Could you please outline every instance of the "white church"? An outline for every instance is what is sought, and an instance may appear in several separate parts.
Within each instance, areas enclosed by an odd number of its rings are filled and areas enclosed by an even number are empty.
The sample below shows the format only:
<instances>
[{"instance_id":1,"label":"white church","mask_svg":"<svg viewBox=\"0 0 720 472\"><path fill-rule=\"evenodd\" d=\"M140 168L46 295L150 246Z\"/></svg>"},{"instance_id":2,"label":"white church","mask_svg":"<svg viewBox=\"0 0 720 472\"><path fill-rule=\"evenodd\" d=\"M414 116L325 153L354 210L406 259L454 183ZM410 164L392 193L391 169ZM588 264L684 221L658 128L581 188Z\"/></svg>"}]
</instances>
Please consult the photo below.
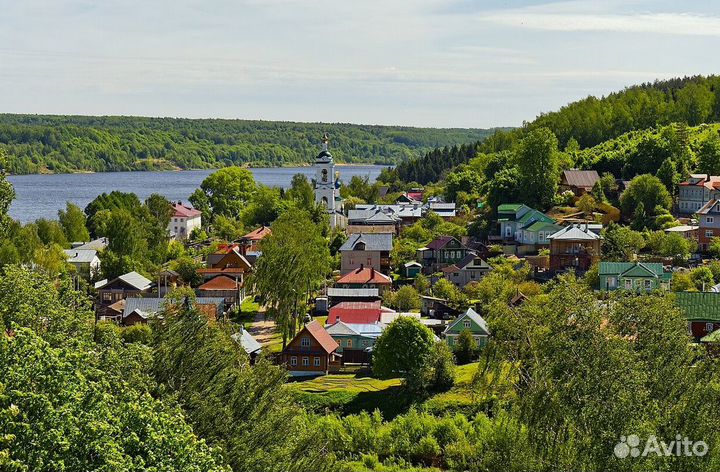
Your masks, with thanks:
<instances>
[{"instance_id":1,"label":"white church","mask_svg":"<svg viewBox=\"0 0 720 472\"><path fill-rule=\"evenodd\" d=\"M340 185L339 176L335 171L335 164L333 158L328 149L329 138L326 132L322 139L322 149L316 158L314 166L316 170L315 185L315 201L324 205L328 211L330 228L344 228L346 224L346 219L344 212L343 201L339 191Z\"/></svg>"}]
</instances>

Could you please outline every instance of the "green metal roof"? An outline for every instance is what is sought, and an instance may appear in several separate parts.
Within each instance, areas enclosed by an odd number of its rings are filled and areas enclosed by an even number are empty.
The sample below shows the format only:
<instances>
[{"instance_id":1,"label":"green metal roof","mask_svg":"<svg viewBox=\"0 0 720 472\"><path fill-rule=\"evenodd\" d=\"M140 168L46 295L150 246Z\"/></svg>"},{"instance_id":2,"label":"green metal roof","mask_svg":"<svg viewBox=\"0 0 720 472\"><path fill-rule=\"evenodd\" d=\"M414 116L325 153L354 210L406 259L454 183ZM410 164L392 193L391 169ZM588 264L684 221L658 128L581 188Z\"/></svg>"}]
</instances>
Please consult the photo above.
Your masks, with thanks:
<instances>
[{"instance_id":1,"label":"green metal roof","mask_svg":"<svg viewBox=\"0 0 720 472\"><path fill-rule=\"evenodd\" d=\"M561 229L561 226L551 222L539 221L532 223L529 227L525 228L527 231L536 232L544 229L549 228L555 231Z\"/></svg>"},{"instance_id":2,"label":"green metal roof","mask_svg":"<svg viewBox=\"0 0 720 472\"><path fill-rule=\"evenodd\" d=\"M517 203L518 204L502 204L498 206L498 213L508 213L513 212L513 213L517 211L525 205L521 204Z\"/></svg>"},{"instance_id":3,"label":"green metal roof","mask_svg":"<svg viewBox=\"0 0 720 472\"><path fill-rule=\"evenodd\" d=\"M622 275L628 277L642 277L653 276L662 277L664 274L664 269L662 263L632 262L600 262L599 273L601 275Z\"/></svg>"},{"instance_id":4,"label":"green metal roof","mask_svg":"<svg viewBox=\"0 0 720 472\"><path fill-rule=\"evenodd\" d=\"M716 292L677 292L675 295L676 306L682 311L686 319L693 321L720 321L720 293Z\"/></svg>"},{"instance_id":5,"label":"green metal roof","mask_svg":"<svg viewBox=\"0 0 720 472\"><path fill-rule=\"evenodd\" d=\"M531 209L524 214L519 218L518 217L518 222L524 223L532 220L533 219L538 220L536 221L554 222L554 220L543 213L535 209Z\"/></svg>"}]
</instances>

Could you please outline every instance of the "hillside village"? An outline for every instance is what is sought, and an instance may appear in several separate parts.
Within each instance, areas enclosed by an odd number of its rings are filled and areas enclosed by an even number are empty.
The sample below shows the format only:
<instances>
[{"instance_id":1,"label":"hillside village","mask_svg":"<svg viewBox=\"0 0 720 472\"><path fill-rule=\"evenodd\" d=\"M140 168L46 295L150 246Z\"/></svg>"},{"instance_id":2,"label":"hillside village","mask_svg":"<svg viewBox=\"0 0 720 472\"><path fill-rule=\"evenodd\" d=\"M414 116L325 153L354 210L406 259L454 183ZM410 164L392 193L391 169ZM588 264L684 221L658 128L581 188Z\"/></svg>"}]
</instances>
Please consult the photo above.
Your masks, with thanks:
<instances>
[{"instance_id":1,"label":"hillside village","mask_svg":"<svg viewBox=\"0 0 720 472\"><path fill-rule=\"evenodd\" d=\"M0 320L4 325L0 354L10 380L0 379L0 417L8 418L14 435L0 443L0 469L4 444L31 444L55 429L83 444L83 421L61 422L67 404L99 423L111 415L118 422L106 425L108 443L129 430L200 462L208 464L203 470L269 470L275 465L284 470L554 470L560 460L563 470L634 470L611 455L617 436L641 425L656 434L675 430L709 439L717 437L717 356L720 340L720 129L708 113L700 123L671 122L580 149L577 141L559 142L560 131L536 124L497 133L481 144L442 148L383 172L375 183L357 176L346 181L336 167L331 135L317 136L312 179L296 174L287 189L259 185L249 170L231 165L209 175L186 202L115 192L101 194L82 210L69 202L57 219L24 224L3 218L0 242ZM692 470L705 463L679 456L662 464ZM0 179L0 211L12 201L12 186ZM116 447L128 458L136 446L133 437ZM35 379L50 372L58 383L40 388ZM57 392L71 391L84 401L70 402ZM54 462L67 451L46 449ZM667 458L649 458L652 467Z\"/></svg>"}]
</instances>

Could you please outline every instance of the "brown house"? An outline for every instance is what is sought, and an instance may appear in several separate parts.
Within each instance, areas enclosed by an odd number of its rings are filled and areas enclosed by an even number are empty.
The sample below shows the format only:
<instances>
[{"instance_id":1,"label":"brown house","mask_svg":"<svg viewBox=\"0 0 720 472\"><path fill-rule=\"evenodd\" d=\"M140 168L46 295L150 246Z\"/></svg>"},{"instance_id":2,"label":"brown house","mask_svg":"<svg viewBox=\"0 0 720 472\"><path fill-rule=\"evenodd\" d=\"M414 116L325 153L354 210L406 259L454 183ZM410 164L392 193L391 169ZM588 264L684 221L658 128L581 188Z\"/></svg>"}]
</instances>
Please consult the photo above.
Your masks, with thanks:
<instances>
[{"instance_id":1,"label":"brown house","mask_svg":"<svg viewBox=\"0 0 720 472\"><path fill-rule=\"evenodd\" d=\"M108 311L107 308L119 301L131 297L137 297L150 292L153 286L151 281L138 273L133 271L111 280L103 280L95 284L97 292L97 314L102 318L109 316L115 316L117 310L112 310Z\"/></svg>"},{"instance_id":2,"label":"brown house","mask_svg":"<svg viewBox=\"0 0 720 472\"><path fill-rule=\"evenodd\" d=\"M197 289L198 295L202 297L221 297L225 299L225 306L228 307L240 302L241 298L241 284L235 279L222 274L201 285Z\"/></svg>"},{"instance_id":3,"label":"brown house","mask_svg":"<svg viewBox=\"0 0 720 472\"><path fill-rule=\"evenodd\" d=\"M260 250L259 247L260 242L266 237L272 234L272 232L270 228L266 226L262 226L243 236L240 240L241 248L243 254L258 252Z\"/></svg>"},{"instance_id":4,"label":"brown house","mask_svg":"<svg viewBox=\"0 0 720 472\"><path fill-rule=\"evenodd\" d=\"M338 343L331 337L321 324L314 320L304 327L283 350L280 355L279 360L287 368L291 375L296 376L323 375L340 368L340 356L336 351L339 347Z\"/></svg>"},{"instance_id":5,"label":"brown house","mask_svg":"<svg viewBox=\"0 0 720 472\"><path fill-rule=\"evenodd\" d=\"M588 225L578 224L574 224L565 227L546 238L550 240L550 270L555 271L560 271L572 269L578 272L584 272L588 270L592 264L600 261L601 251L601 243L602 237L598 234L589 229Z\"/></svg>"},{"instance_id":6,"label":"brown house","mask_svg":"<svg viewBox=\"0 0 720 472\"><path fill-rule=\"evenodd\" d=\"M208 266L197 270L198 274L202 276L205 281L221 275L225 275L232 279L237 280L240 285L244 284L244 276L251 271L252 265L240 252L239 248L233 247L228 253L213 262L209 259Z\"/></svg>"},{"instance_id":7,"label":"brown house","mask_svg":"<svg viewBox=\"0 0 720 472\"><path fill-rule=\"evenodd\" d=\"M576 196L580 196L591 191L594 185L600 178L596 170L579 170L574 169L563 171L560 184L560 188L562 191L571 190Z\"/></svg>"}]
</instances>

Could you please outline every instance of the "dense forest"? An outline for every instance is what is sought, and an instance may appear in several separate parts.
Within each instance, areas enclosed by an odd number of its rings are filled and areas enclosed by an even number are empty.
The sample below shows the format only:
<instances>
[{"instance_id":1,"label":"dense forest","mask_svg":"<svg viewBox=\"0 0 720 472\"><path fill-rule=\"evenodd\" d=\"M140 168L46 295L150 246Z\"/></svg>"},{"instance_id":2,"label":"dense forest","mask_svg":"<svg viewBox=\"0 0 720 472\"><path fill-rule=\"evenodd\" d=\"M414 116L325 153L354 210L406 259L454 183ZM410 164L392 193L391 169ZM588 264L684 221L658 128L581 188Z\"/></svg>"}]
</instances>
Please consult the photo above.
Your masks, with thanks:
<instances>
[{"instance_id":1,"label":"dense forest","mask_svg":"<svg viewBox=\"0 0 720 472\"><path fill-rule=\"evenodd\" d=\"M397 166L397 177L404 182L417 182L423 184L439 180L447 170L468 161L479 153L494 153L511 149L530 132L542 128L548 128L557 138L559 148L573 150L592 147L632 131L643 130L676 123L683 123L692 126L720 121L720 76L696 76L660 81L633 86L601 98L590 96L582 100L571 103L554 112L542 114L521 128L510 130L500 130L482 141L460 147L447 147L431 151L421 158L408 160Z\"/></svg>"},{"instance_id":2,"label":"dense forest","mask_svg":"<svg viewBox=\"0 0 720 472\"><path fill-rule=\"evenodd\" d=\"M274 166L309 163L317 153L322 134L327 131L331 135L333 156L341 163L397 163L420 155L434 148L460 142L474 142L491 134L492 130L470 129L440 129L362 125L205 119L183 119L167 118L24 115L2 114L0 118L0 150L5 150L7 171L14 174L118 171L217 168L235 165Z\"/></svg>"}]
</instances>

